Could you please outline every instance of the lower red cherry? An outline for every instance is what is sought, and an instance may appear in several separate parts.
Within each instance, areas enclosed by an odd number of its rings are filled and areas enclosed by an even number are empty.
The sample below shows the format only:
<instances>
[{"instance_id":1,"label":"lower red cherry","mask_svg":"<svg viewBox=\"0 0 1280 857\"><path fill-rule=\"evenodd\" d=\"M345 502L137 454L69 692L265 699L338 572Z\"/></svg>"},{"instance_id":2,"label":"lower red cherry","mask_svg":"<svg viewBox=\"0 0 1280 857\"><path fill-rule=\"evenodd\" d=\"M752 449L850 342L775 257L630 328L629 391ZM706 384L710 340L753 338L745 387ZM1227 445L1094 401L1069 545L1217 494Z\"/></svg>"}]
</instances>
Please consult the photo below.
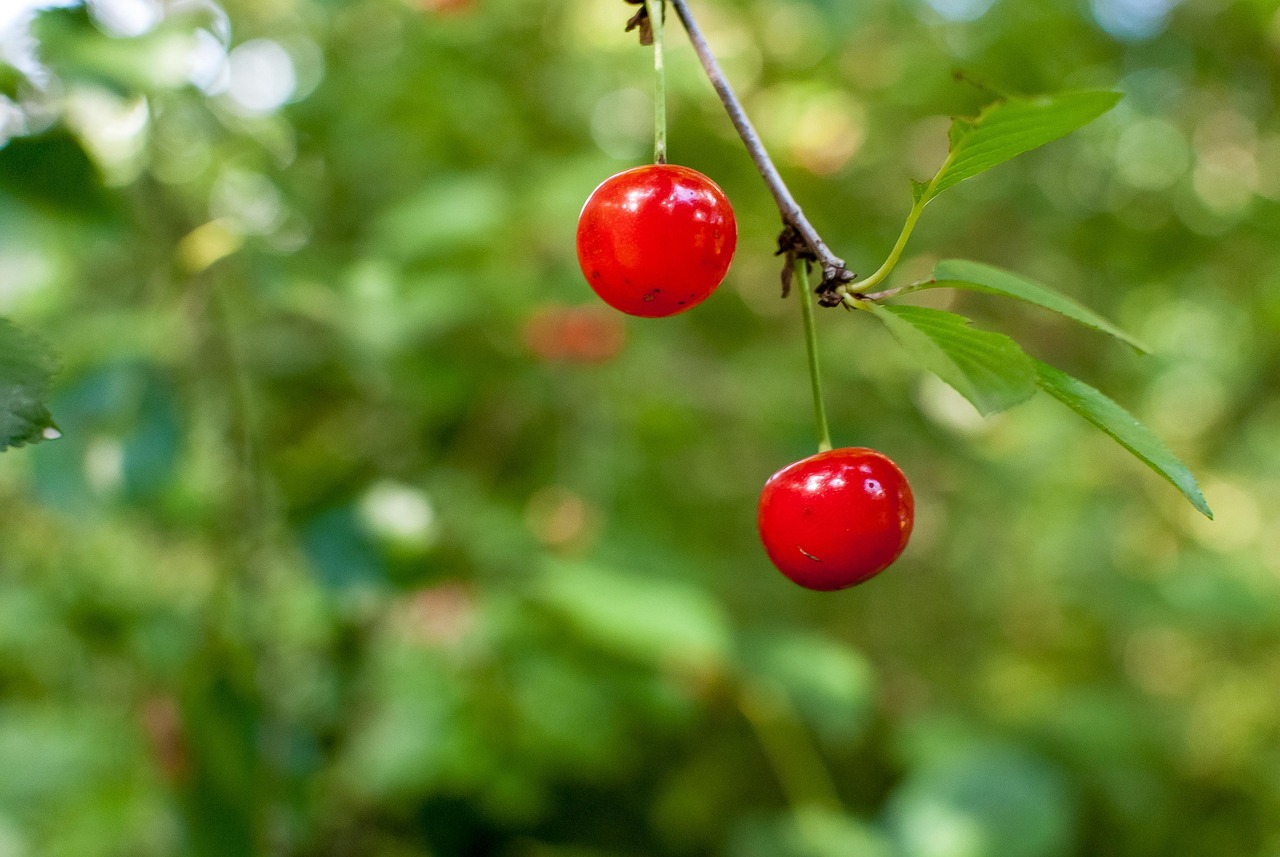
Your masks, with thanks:
<instances>
[{"instance_id":1,"label":"lower red cherry","mask_svg":"<svg viewBox=\"0 0 1280 857\"><path fill-rule=\"evenodd\" d=\"M644 317L664 317L686 311L706 299L722 282L736 249L737 230L733 210L723 191L705 175L686 167L662 164L633 168L610 177L592 192L580 215L577 231L577 251L581 268L593 290L609 305L627 314Z\"/></svg>"},{"instance_id":2,"label":"lower red cherry","mask_svg":"<svg viewBox=\"0 0 1280 857\"><path fill-rule=\"evenodd\" d=\"M868 580L892 564L904 550L912 529L914 514L913 497L905 475L887 456L867 448L843 448L822 452L789 465L773 475L764 485L758 508L758 526L766 551L774 565L790 580L809 589L823 591L843 589Z\"/></svg>"}]
</instances>

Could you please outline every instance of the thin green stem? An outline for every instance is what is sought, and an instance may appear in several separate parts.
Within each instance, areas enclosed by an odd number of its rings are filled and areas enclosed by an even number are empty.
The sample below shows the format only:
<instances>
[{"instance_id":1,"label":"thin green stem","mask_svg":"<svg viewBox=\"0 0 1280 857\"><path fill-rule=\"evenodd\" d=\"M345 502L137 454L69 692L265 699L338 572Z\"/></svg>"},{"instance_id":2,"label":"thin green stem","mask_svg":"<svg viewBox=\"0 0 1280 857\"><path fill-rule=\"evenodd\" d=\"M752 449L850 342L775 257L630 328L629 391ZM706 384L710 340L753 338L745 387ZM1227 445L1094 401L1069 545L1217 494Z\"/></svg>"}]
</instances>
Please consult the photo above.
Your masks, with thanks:
<instances>
[{"instance_id":1,"label":"thin green stem","mask_svg":"<svg viewBox=\"0 0 1280 857\"><path fill-rule=\"evenodd\" d=\"M645 0L653 35L654 64L655 72L655 152L654 159L656 164L667 164L666 80L664 61L664 26L665 0Z\"/></svg>"},{"instance_id":2,"label":"thin green stem","mask_svg":"<svg viewBox=\"0 0 1280 857\"><path fill-rule=\"evenodd\" d=\"M863 280L846 286L845 292L854 291L860 294L865 294L872 288L884 280L896 265L900 259L910 237L923 210L924 204L920 202L914 202L899 236L890 253L881 266L872 274Z\"/></svg>"},{"instance_id":3,"label":"thin green stem","mask_svg":"<svg viewBox=\"0 0 1280 857\"><path fill-rule=\"evenodd\" d=\"M815 421L819 438L818 448L821 453L832 449L829 426L825 408L821 382L816 327L813 306L813 296L810 291L810 283L809 260L801 260L797 270L801 287L798 297L801 304L808 361L814 407Z\"/></svg>"},{"instance_id":4,"label":"thin green stem","mask_svg":"<svg viewBox=\"0 0 1280 857\"><path fill-rule=\"evenodd\" d=\"M876 302L922 290L930 287L935 282L932 280L911 283L902 285L876 292L870 293L861 293L866 300Z\"/></svg>"}]
</instances>

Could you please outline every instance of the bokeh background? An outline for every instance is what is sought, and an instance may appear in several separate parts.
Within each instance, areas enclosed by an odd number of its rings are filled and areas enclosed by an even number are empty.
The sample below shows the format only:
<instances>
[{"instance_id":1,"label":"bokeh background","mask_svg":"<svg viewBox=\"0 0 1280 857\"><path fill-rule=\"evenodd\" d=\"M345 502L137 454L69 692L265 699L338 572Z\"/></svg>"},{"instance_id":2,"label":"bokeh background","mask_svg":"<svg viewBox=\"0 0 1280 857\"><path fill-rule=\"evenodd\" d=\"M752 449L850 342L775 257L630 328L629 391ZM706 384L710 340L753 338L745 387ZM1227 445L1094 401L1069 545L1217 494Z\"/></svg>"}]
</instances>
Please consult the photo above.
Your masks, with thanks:
<instances>
[{"instance_id":1,"label":"bokeh background","mask_svg":"<svg viewBox=\"0 0 1280 857\"><path fill-rule=\"evenodd\" d=\"M1045 396L985 421L938 380L923 376L871 319L835 310L819 315L835 441L887 452L909 475L919 504L915 536L903 559L873 582L840 594L806 593L772 570L753 531L757 492L769 473L815 449L797 303L778 299L777 214L678 27L670 28L671 159L708 172L735 201L742 239L726 285L697 310L662 322L620 318L599 308L577 269L572 237L579 206L599 180L651 157L651 58L621 26L635 8L615 0L95 0L85 5L2 0L0 13L0 313L47 339L62 358L52 409L65 437L0 457L0 857L365 857L1067 857L1071 855L1280 855L1280 17L1275 0L689 0L787 180L828 243L864 274L883 259L909 206L908 178L927 178L943 159L948 115L973 113L991 93L1117 87L1122 105L1083 131L972 180L929 206L896 282L956 255L1007 267L1069 292L1151 343L1150 358L1038 311L973 295L929 295L1108 392L1155 429L1198 475L1218 520L1202 520L1170 485Z\"/></svg>"}]
</instances>

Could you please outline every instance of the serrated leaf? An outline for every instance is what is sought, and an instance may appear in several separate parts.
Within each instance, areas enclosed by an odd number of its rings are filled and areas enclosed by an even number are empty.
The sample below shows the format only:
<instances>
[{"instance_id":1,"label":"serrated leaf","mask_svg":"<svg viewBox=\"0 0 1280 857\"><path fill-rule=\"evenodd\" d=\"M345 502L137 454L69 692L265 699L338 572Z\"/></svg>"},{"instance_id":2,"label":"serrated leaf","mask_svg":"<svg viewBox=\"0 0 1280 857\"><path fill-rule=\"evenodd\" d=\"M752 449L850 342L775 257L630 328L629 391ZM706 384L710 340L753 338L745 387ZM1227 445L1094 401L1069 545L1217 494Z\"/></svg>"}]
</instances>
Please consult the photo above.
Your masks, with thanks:
<instances>
[{"instance_id":1,"label":"serrated leaf","mask_svg":"<svg viewBox=\"0 0 1280 857\"><path fill-rule=\"evenodd\" d=\"M1212 519L1213 514L1206 502L1192 473L1164 444L1154 433L1118 404L1097 390L1061 370L1040 361L1033 361L1037 385L1047 393L1062 402L1119 443L1176 487L1199 512Z\"/></svg>"},{"instance_id":2,"label":"serrated leaf","mask_svg":"<svg viewBox=\"0 0 1280 857\"><path fill-rule=\"evenodd\" d=\"M1066 135L1095 119L1112 108L1120 99L1120 93L1105 91L1086 91L1031 98L1009 98L988 106L975 118L954 118L949 132L950 152L942 167L928 184L913 183L913 196L917 204L922 206L947 189L990 168Z\"/></svg>"},{"instance_id":3,"label":"serrated leaf","mask_svg":"<svg viewBox=\"0 0 1280 857\"><path fill-rule=\"evenodd\" d=\"M1146 353L1150 350L1134 337L1114 325L1101 316L1070 298L1035 282L999 268L966 260L943 260L935 266L932 281L920 285L919 289L951 287L1010 297L1050 310L1100 332L1108 334L1124 342L1140 353Z\"/></svg>"},{"instance_id":4,"label":"serrated leaf","mask_svg":"<svg viewBox=\"0 0 1280 857\"><path fill-rule=\"evenodd\" d=\"M1014 341L1006 336L973 328L966 317L941 310L912 306L889 306L870 304L870 309L889 329L891 333L916 360L962 394L984 415L1004 410L1029 398L1035 391L1035 373L1030 359Z\"/></svg>"},{"instance_id":5,"label":"serrated leaf","mask_svg":"<svg viewBox=\"0 0 1280 857\"><path fill-rule=\"evenodd\" d=\"M53 354L43 342L4 319L0 319L0 451L58 437L59 433L46 404L51 380L57 365Z\"/></svg>"}]
</instances>

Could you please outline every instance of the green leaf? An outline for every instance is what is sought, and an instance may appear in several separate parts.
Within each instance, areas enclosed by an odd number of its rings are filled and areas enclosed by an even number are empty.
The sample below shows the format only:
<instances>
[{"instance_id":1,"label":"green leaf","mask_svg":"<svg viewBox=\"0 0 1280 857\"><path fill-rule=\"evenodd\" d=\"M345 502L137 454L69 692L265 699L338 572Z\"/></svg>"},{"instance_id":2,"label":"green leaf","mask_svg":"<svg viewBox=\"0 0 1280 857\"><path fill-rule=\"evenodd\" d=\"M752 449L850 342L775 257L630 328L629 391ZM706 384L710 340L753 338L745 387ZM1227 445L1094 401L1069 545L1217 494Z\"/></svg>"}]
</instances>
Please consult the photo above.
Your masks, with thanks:
<instances>
[{"instance_id":1,"label":"green leaf","mask_svg":"<svg viewBox=\"0 0 1280 857\"><path fill-rule=\"evenodd\" d=\"M932 281L919 285L919 289L951 287L1010 297L1056 312L1081 324L1119 339L1140 353L1148 353L1149 349L1135 338L1081 304L1044 286L999 268L967 260L942 260L935 266Z\"/></svg>"},{"instance_id":2,"label":"green leaf","mask_svg":"<svg viewBox=\"0 0 1280 857\"><path fill-rule=\"evenodd\" d=\"M46 404L52 376L56 370L56 358L43 342L4 319L0 319L0 451L60 436Z\"/></svg>"},{"instance_id":3,"label":"green leaf","mask_svg":"<svg viewBox=\"0 0 1280 857\"><path fill-rule=\"evenodd\" d=\"M950 152L939 171L927 185L913 183L913 198L921 206L947 189L990 168L1066 135L1095 119L1115 106L1121 97L1119 93L1104 91L1087 91L1031 98L1009 98L988 106L975 119L955 118L949 132Z\"/></svg>"},{"instance_id":4,"label":"green leaf","mask_svg":"<svg viewBox=\"0 0 1280 857\"><path fill-rule=\"evenodd\" d=\"M1039 361L1033 361L1038 387L1062 402L1115 440L1175 486L1197 510L1212 520L1213 515L1202 494L1192 473L1163 443L1154 433L1118 404L1087 384L1054 367Z\"/></svg>"},{"instance_id":5,"label":"green leaf","mask_svg":"<svg viewBox=\"0 0 1280 857\"><path fill-rule=\"evenodd\" d=\"M1014 341L1006 336L972 328L968 319L946 311L913 306L886 306L872 303L869 307L914 358L967 398L984 415L1004 410L1029 398L1035 391L1035 373L1030 359Z\"/></svg>"}]
</instances>

